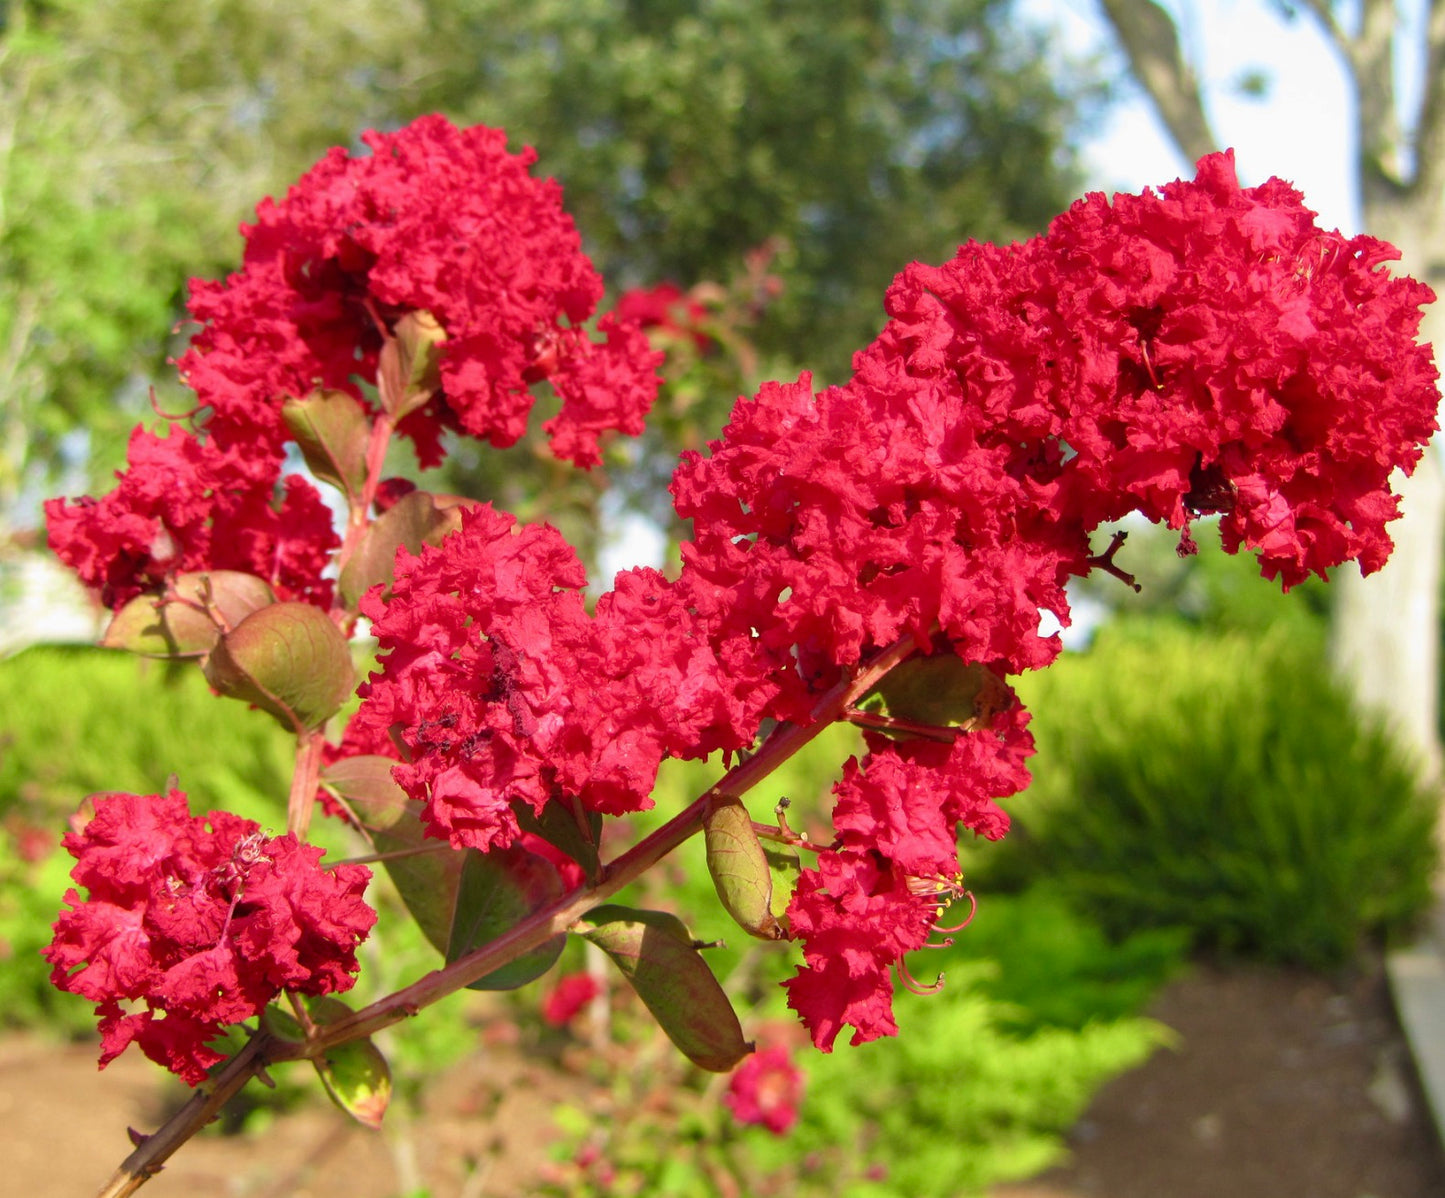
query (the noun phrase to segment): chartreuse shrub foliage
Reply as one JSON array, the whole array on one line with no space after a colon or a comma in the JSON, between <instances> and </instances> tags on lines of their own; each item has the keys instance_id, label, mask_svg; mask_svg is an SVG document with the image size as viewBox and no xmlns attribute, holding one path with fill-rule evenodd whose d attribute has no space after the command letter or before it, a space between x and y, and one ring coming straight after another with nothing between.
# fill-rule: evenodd
<instances>
[{"instance_id":1,"label":"chartreuse shrub foliage","mask_svg":"<svg viewBox=\"0 0 1445 1198\"><path fill-rule=\"evenodd\" d=\"M1320 968L1344 965L1367 943L1406 928L1427 907L1435 864L1434 802L1417 787L1408 764L1383 732L1360 718L1331 678L1316 641L1308 636L1249 637L1204 633L1169 622L1141 620L1109 628L1087 653L1068 655L1047 672L1023 680L1038 743L1032 788L1010 805L1022 832L993 857L1013 871L1050 877L1115 935L1161 925L1187 928L1201 947ZM987 874L989 853L975 857Z\"/></svg>"},{"instance_id":2,"label":"chartreuse shrub foliage","mask_svg":"<svg viewBox=\"0 0 1445 1198\"><path fill-rule=\"evenodd\" d=\"M208 809L224 807L270 826L283 819L294 757L294 742L273 722L238 704L216 702L199 671L117 652L86 647L34 647L0 663L0 815L22 807L35 819L41 812L69 814L86 794L99 791L163 792L170 773Z\"/></svg>"}]
</instances>

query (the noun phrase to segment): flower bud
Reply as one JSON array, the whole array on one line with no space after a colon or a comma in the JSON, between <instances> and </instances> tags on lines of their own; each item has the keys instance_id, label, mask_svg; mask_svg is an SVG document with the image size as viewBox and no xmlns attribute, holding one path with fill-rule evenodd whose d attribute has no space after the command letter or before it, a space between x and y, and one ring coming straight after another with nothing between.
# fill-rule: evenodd
<instances>
[{"instance_id":1,"label":"flower bud","mask_svg":"<svg viewBox=\"0 0 1445 1198\"><path fill-rule=\"evenodd\" d=\"M758 938L774 940L784 938L785 933L775 917L772 908L773 877L769 862L745 805L735 797L721 794L711 796L704 818L704 831L707 865L722 905L743 930Z\"/></svg>"},{"instance_id":2,"label":"flower bud","mask_svg":"<svg viewBox=\"0 0 1445 1198\"><path fill-rule=\"evenodd\" d=\"M148 656L171 658L195 658L210 652L225 628L233 628L257 610L275 602L275 594L262 578L238 571L214 570L180 574L165 593L149 592L135 597L114 615L100 643L105 647L126 650Z\"/></svg>"},{"instance_id":3,"label":"flower bud","mask_svg":"<svg viewBox=\"0 0 1445 1198\"><path fill-rule=\"evenodd\" d=\"M339 709L357 685L347 640L326 614L308 603L281 602L259 609L218 640L203 669L211 686L222 695L239 698L273 715L286 727L297 732L318 728Z\"/></svg>"}]
</instances>

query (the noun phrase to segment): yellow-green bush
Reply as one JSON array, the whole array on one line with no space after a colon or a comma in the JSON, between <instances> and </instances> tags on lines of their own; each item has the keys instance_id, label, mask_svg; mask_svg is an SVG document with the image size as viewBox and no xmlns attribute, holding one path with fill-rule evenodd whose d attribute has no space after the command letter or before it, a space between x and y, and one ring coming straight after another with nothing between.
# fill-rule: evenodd
<instances>
[{"instance_id":1,"label":"yellow-green bush","mask_svg":"<svg viewBox=\"0 0 1445 1198\"><path fill-rule=\"evenodd\" d=\"M1048 671L1023 681L1039 746L1033 787L1012 804L1021 834L1003 850L999 875L1049 876L1114 933L1165 924L1187 927L1201 946L1323 968L1345 963L1366 943L1405 927L1428 905L1436 854L1433 834L1435 807L1385 733L1358 718L1308 638L1209 634L1164 621L1122 624L1101 636L1090 652L1067 656Z\"/></svg>"}]
</instances>

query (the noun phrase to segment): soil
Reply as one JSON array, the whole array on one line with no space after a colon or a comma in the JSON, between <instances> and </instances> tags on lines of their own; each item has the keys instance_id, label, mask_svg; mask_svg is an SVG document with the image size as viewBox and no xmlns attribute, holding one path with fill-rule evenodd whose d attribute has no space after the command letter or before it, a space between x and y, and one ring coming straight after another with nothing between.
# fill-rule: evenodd
<instances>
[{"instance_id":1,"label":"soil","mask_svg":"<svg viewBox=\"0 0 1445 1198\"><path fill-rule=\"evenodd\" d=\"M1072 1133L1070 1162L1030 1182L998 1188L992 1198L1383 1198L1436 1198L1445 1193L1445 1161L1379 972L1335 982L1275 969L1198 967L1163 991L1152 1013L1177 1033L1176 1045L1105 1088ZM260 1141L242 1136L205 1136L183 1147L166 1170L141 1191L146 1197L387 1198L426 1183L434 1198L486 1198L528 1194L544 1161L558 1079L503 1044L484 1049L429 1089L424 1135L393 1126L382 1137L347 1123L327 1106L304 1109L279 1118ZM93 1194L128 1150L124 1127L153 1128L178 1093L146 1062L127 1054L97 1076L94 1045L55 1046L34 1037L0 1040L0 1190L33 1198L71 1198Z\"/></svg>"}]
</instances>

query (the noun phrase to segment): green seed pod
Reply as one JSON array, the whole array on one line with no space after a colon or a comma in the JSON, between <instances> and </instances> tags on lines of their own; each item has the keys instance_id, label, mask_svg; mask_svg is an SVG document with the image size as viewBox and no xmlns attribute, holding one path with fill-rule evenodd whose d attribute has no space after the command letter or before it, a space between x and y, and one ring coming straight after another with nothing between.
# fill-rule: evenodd
<instances>
[{"instance_id":1,"label":"green seed pod","mask_svg":"<svg viewBox=\"0 0 1445 1198\"><path fill-rule=\"evenodd\" d=\"M743 930L758 938L772 940L786 936L772 909L773 874L747 808L738 798L726 795L712 795L703 818L707 865L722 905Z\"/></svg>"}]
</instances>

